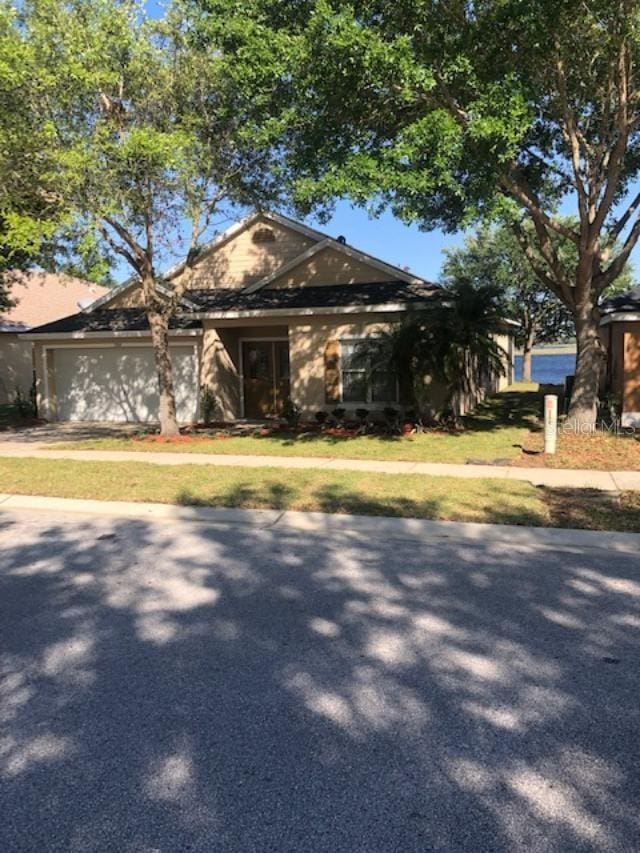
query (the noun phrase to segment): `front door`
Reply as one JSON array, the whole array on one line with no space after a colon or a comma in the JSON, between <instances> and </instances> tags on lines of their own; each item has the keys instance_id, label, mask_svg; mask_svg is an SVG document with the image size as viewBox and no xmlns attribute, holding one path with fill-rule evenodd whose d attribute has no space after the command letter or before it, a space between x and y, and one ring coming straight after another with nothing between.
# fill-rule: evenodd
<instances>
[{"instance_id":1,"label":"front door","mask_svg":"<svg viewBox=\"0 0 640 853\"><path fill-rule=\"evenodd\" d=\"M259 419L280 414L285 400L289 395L289 350L288 341L256 341L243 341L242 348L243 382L244 390L244 416L251 419Z\"/></svg>"}]
</instances>

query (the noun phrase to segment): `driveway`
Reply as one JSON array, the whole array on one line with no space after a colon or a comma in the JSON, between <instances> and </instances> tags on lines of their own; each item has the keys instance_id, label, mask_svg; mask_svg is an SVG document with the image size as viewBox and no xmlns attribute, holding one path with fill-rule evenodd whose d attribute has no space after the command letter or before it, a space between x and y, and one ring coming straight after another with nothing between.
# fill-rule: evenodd
<instances>
[{"instance_id":1,"label":"driveway","mask_svg":"<svg viewBox=\"0 0 640 853\"><path fill-rule=\"evenodd\" d=\"M83 441L99 438L107 438L134 435L144 429L144 425L129 423L116 424L108 422L51 422L25 427L12 428L0 430L0 448L3 443L16 444L49 444L57 442Z\"/></svg>"},{"instance_id":2,"label":"driveway","mask_svg":"<svg viewBox=\"0 0 640 853\"><path fill-rule=\"evenodd\" d=\"M0 849L4 851L318 851L370 853L424 851L527 851L638 851L640 834L640 673L640 566L635 556L490 544L337 535L332 541L313 533L3 511L0 515Z\"/></svg>"}]
</instances>

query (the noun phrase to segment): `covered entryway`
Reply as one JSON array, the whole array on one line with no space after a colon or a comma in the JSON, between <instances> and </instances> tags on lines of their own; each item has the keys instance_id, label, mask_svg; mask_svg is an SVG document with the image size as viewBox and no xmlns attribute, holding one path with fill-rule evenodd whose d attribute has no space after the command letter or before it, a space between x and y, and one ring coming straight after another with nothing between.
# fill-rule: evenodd
<instances>
[{"instance_id":1,"label":"covered entryway","mask_svg":"<svg viewBox=\"0 0 640 853\"><path fill-rule=\"evenodd\" d=\"M241 341L243 397L243 413L246 418L259 418L276 416L282 413L283 407L290 393L289 344L287 339L252 339Z\"/></svg>"},{"instance_id":2,"label":"covered entryway","mask_svg":"<svg viewBox=\"0 0 640 853\"><path fill-rule=\"evenodd\" d=\"M150 422L158 420L159 397L153 351L148 344L75 348L54 348L52 376L59 420L76 421ZM196 420L198 404L198 360L194 345L172 345L170 349L172 362L178 421L189 422Z\"/></svg>"}]
</instances>

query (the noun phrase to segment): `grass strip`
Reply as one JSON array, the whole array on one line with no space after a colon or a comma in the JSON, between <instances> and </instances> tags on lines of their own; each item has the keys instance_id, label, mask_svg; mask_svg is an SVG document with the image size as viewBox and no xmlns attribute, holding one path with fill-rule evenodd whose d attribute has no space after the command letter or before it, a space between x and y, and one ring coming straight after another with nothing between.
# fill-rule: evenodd
<instances>
[{"instance_id":1,"label":"grass strip","mask_svg":"<svg viewBox=\"0 0 640 853\"><path fill-rule=\"evenodd\" d=\"M192 506L290 509L295 510L523 525L630 531L640 531L640 493L625 493L618 502L603 496L593 497L584 492L551 490L519 482L404 475L240 467L224 468L195 465L167 466L117 462L94 462L24 458L2 458L0 462L0 491L7 493L87 499L169 503Z\"/></svg>"}]
</instances>

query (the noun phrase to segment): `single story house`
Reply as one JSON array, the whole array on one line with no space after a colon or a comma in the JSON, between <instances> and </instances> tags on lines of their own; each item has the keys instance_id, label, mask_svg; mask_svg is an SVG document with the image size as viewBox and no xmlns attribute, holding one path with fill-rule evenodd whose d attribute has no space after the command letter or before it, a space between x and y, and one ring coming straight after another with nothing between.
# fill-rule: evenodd
<instances>
[{"instance_id":1,"label":"single story house","mask_svg":"<svg viewBox=\"0 0 640 853\"><path fill-rule=\"evenodd\" d=\"M347 244L342 236L335 239L280 214L258 212L228 229L202 249L171 325L170 345L179 421L188 423L199 419L202 388L210 388L216 398L219 420L258 419L279 414L288 397L310 418L319 410L368 408L372 412L400 402L399 384L390 372L369 370L353 355L359 344L388 329L409 311L443 295L441 288ZM150 422L157 420L158 398L154 362L139 282L132 278L79 313L37 328L27 336L34 344L40 412L49 419ZM479 394L511 380L512 338L506 332L500 341L508 354L508 376L489 380ZM180 264L164 276L164 288L187 273Z\"/></svg>"},{"instance_id":2,"label":"single story house","mask_svg":"<svg viewBox=\"0 0 640 853\"><path fill-rule=\"evenodd\" d=\"M39 272L10 271L4 274L4 284L8 289L10 299L14 304L0 315L0 404L11 402L18 392L28 399L33 384L34 370L31 342L25 339L22 333L42 324L58 320L88 305L109 292L107 288L67 275Z\"/></svg>"},{"instance_id":3,"label":"single story house","mask_svg":"<svg viewBox=\"0 0 640 853\"><path fill-rule=\"evenodd\" d=\"M622 427L640 427L640 286L630 291L607 300L601 305L601 335L608 354L606 370L603 382L603 392L613 395L618 399L620 406Z\"/></svg>"}]
</instances>

